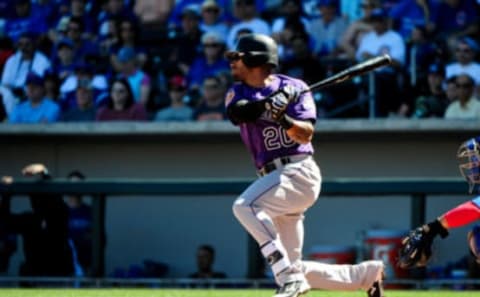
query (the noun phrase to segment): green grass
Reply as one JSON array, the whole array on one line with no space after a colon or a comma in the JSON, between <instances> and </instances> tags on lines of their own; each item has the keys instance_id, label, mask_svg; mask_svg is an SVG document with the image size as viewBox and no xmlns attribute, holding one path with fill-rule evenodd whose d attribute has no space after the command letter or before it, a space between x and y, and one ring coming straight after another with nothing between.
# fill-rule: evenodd
<instances>
[{"instance_id":1,"label":"green grass","mask_svg":"<svg viewBox=\"0 0 480 297\"><path fill-rule=\"evenodd\" d=\"M149 289L0 289L0 297L271 297L273 294L273 290L180 290ZM447 290L441 291L408 291L390 290L386 292L386 297L476 297L480 296L480 291L451 291ZM366 297L365 293L361 291L349 292L313 291L308 294L304 297Z\"/></svg>"}]
</instances>

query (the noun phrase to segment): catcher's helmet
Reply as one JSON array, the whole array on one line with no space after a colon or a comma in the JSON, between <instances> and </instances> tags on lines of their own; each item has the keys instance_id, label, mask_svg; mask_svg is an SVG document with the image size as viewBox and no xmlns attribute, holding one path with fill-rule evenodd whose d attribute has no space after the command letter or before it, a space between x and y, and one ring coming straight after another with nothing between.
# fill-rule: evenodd
<instances>
[{"instance_id":1,"label":"catcher's helmet","mask_svg":"<svg viewBox=\"0 0 480 297\"><path fill-rule=\"evenodd\" d=\"M463 176L467 181L469 185L469 190L471 194L476 186L480 186L480 137L476 137L468 140L463 143L458 150L457 155L460 161L459 168Z\"/></svg>"},{"instance_id":2,"label":"catcher's helmet","mask_svg":"<svg viewBox=\"0 0 480 297\"><path fill-rule=\"evenodd\" d=\"M226 53L227 59L235 59L235 57L241 58L244 64L248 67L256 67L267 64L277 67L279 62L277 44L271 37L261 34L248 34L240 37L235 47L235 50Z\"/></svg>"}]
</instances>

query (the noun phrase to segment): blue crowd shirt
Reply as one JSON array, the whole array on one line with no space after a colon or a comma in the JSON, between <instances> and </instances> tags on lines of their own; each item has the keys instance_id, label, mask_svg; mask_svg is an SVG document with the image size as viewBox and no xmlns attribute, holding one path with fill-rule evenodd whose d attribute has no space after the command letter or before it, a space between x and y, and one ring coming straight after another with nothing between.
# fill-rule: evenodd
<instances>
[{"instance_id":1,"label":"blue crowd shirt","mask_svg":"<svg viewBox=\"0 0 480 297\"><path fill-rule=\"evenodd\" d=\"M392 8L389 13L391 18L397 21L399 26L398 31L404 39L410 38L411 33L415 26L425 26L425 15L423 10L416 2L416 0L408 0L399 3ZM428 1L431 16L432 15L436 15L436 10L438 9L438 5L434 2Z\"/></svg>"},{"instance_id":2,"label":"blue crowd shirt","mask_svg":"<svg viewBox=\"0 0 480 297\"><path fill-rule=\"evenodd\" d=\"M217 75L222 72L229 70L229 63L224 59L219 59L213 63L214 64L209 65L204 57L200 57L195 60L192 65L187 76L187 79L190 85L196 84L197 85L201 85L206 77L211 76Z\"/></svg>"},{"instance_id":3,"label":"blue crowd shirt","mask_svg":"<svg viewBox=\"0 0 480 297\"><path fill-rule=\"evenodd\" d=\"M60 108L55 102L48 98L44 98L40 104L32 108L30 101L26 101L16 106L13 110L9 118L9 123L48 123L55 122L58 120L60 113Z\"/></svg>"},{"instance_id":4,"label":"blue crowd shirt","mask_svg":"<svg viewBox=\"0 0 480 297\"><path fill-rule=\"evenodd\" d=\"M475 22L478 17L477 11L473 0L466 0L462 1L459 7L455 9L443 2L439 4L437 13L431 16L437 27L438 32L446 33L457 30L462 30Z\"/></svg>"},{"instance_id":5,"label":"blue crowd shirt","mask_svg":"<svg viewBox=\"0 0 480 297\"><path fill-rule=\"evenodd\" d=\"M38 34L38 35L46 33L48 29L46 22L41 16L29 16L31 17L19 18L15 18L7 19L4 30L7 36L12 39L12 41L16 42L22 34L27 32L30 33Z\"/></svg>"}]
</instances>

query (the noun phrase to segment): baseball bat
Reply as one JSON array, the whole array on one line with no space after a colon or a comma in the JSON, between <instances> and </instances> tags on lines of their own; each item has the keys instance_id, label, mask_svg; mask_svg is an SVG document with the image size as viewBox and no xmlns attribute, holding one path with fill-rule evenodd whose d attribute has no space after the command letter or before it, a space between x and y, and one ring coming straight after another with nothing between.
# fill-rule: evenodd
<instances>
[{"instance_id":1,"label":"baseball bat","mask_svg":"<svg viewBox=\"0 0 480 297\"><path fill-rule=\"evenodd\" d=\"M381 67L391 64L392 60L390 56L386 54L375 57L354 65L332 76L322 80L309 86L308 89L302 91L301 94L312 91L316 89L324 88L332 85L337 84L350 79L356 76L359 76L367 73Z\"/></svg>"}]
</instances>

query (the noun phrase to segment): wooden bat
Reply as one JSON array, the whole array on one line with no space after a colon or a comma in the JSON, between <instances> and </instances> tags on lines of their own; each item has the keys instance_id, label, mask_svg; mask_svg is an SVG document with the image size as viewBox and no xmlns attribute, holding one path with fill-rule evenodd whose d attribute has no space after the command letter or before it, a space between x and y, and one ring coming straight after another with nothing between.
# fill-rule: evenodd
<instances>
[{"instance_id":1,"label":"wooden bat","mask_svg":"<svg viewBox=\"0 0 480 297\"><path fill-rule=\"evenodd\" d=\"M332 85L337 84L350 79L356 76L359 76L384 66L390 65L392 63L392 59L389 55L385 54L386 55L379 56L369 59L365 61L352 66L336 74L311 85L307 89L302 91L301 94L312 91L316 89L324 88Z\"/></svg>"}]
</instances>

